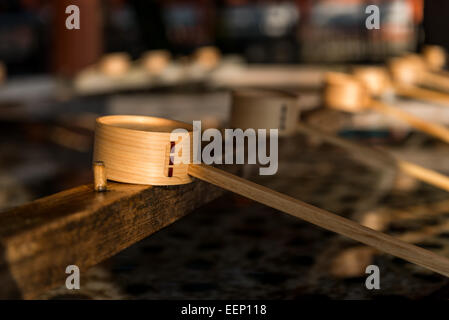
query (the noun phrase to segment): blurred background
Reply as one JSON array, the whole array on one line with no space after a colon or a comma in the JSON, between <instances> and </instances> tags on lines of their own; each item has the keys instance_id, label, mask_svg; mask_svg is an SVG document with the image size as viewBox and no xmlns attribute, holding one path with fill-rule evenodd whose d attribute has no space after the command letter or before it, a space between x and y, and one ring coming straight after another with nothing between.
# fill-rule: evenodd
<instances>
[{"instance_id":1,"label":"blurred background","mask_svg":"<svg viewBox=\"0 0 449 320\"><path fill-rule=\"evenodd\" d=\"M409 160L449 174L448 146L389 118L368 113L360 115L323 110L321 100L324 72L345 70L350 65L383 65L389 58L411 52L419 52L424 45L433 44L449 50L449 2L444 0L295 0L288 1L250 0L207 1L200 0L0 0L0 211L69 188L92 181L91 165L95 117L106 114L139 114L165 117L185 121L202 120L205 127L225 127L229 124L230 90L243 87L272 88L298 92L301 119L328 131L369 146L381 146ZM393 257L376 256L354 243L236 196L227 195L89 271L81 291L70 295L62 288L50 292L42 298L319 298L449 298L447 279L402 263ZM409 209L422 220L393 221L386 231L400 233L445 223L449 209L446 192L420 183L408 177L366 167L355 161L343 150L300 135L281 139L279 173L274 177L260 177L251 169L246 169L246 177L321 207L352 218L369 213ZM371 258L390 272L380 294L360 289L364 273L359 263L369 263ZM403 108L442 124L449 124L448 107L400 99ZM372 3L380 8L380 30L367 30L365 8ZM80 8L80 30L66 29L66 7L73 4ZM447 229L421 246L443 252L449 248ZM332 261L349 261L349 268L332 267ZM442 220L428 216L429 211L441 213Z\"/></svg>"},{"instance_id":2,"label":"blurred background","mask_svg":"<svg viewBox=\"0 0 449 320\"><path fill-rule=\"evenodd\" d=\"M95 0L91 1L5 0L0 4L0 58L7 64L10 74L45 73L73 73L94 62L105 52L126 51L135 58L148 49L168 49L175 55L187 55L200 46L215 45L225 54L238 54L251 63L274 63L380 61L389 55L415 49L425 41L449 47L449 42L443 30L447 12L444 1L427 1L424 11L423 0L374 0L370 1L354 0L317 1L311 0L283 1L193 1ZM80 6L82 25L80 31L76 33L63 28L66 17L65 8L72 3ZM370 4L376 4L380 7L382 28L373 32L364 28L366 16L364 8Z\"/></svg>"}]
</instances>

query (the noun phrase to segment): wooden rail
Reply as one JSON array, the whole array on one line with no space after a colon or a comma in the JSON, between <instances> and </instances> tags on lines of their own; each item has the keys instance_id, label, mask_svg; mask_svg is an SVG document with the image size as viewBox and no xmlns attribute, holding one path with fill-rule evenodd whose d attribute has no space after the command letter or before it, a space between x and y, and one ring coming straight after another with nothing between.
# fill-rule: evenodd
<instances>
[{"instance_id":1,"label":"wooden rail","mask_svg":"<svg viewBox=\"0 0 449 320\"><path fill-rule=\"evenodd\" d=\"M171 224L200 206L222 195L226 191L196 179L192 184L166 187L157 187L123 184L109 182L107 192L95 192L92 185L85 185L52 195L0 214L0 298L32 298L53 287L64 285L67 275L64 271L68 265L77 265L82 272L119 252L140 240Z\"/></svg>"}]
</instances>

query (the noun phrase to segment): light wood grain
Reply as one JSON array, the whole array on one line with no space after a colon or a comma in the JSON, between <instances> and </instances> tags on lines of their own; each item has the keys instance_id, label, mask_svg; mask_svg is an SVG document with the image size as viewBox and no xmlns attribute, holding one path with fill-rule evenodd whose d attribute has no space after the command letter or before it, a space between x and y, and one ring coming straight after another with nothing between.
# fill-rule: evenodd
<instances>
[{"instance_id":1,"label":"light wood grain","mask_svg":"<svg viewBox=\"0 0 449 320\"><path fill-rule=\"evenodd\" d=\"M298 200L265 187L259 185L212 167L201 165L189 165L189 174L197 178L261 203L326 229L337 233L403 259L443 275L449 277L449 259L438 255L432 252L410 244L385 234L363 226L355 222Z\"/></svg>"},{"instance_id":2,"label":"light wood grain","mask_svg":"<svg viewBox=\"0 0 449 320\"><path fill-rule=\"evenodd\" d=\"M388 64L391 73L396 83L400 85L407 86L411 85L428 87L429 88L449 92L449 77L430 70L428 65L423 57L416 54L410 54L405 56L391 59Z\"/></svg>"}]
</instances>

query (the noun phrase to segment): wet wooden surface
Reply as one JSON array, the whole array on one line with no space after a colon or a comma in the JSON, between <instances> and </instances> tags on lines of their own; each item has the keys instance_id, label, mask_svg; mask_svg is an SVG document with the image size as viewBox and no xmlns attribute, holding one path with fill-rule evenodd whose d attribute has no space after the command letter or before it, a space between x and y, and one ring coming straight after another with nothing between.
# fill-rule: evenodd
<instances>
[{"instance_id":1,"label":"wet wooden surface","mask_svg":"<svg viewBox=\"0 0 449 320\"><path fill-rule=\"evenodd\" d=\"M198 207L222 195L224 191L203 182L197 180L190 184L180 186L162 187L109 183L107 192L98 193L93 190L93 185L84 185L43 198L3 213L0 218L0 297L17 297L32 298L50 288L64 284L67 276L65 270L68 265L76 265L83 271L176 221Z\"/></svg>"}]
</instances>

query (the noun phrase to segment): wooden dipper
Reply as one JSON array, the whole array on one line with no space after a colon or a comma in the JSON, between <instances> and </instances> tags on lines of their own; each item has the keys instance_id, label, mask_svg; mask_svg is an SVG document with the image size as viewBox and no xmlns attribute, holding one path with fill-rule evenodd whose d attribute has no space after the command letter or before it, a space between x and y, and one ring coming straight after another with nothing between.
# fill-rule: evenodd
<instances>
[{"instance_id":1,"label":"wooden dipper","mask_svg":"<svg viewBox=\"0 0 449 320\"><path fill-rule=\"evenodd\" d=\"M94 181L94 185L95 191L100 192L106 191L107 189L107 179L105 166L103 161L94 161L93 164Z\"/></svg>"},{"instance_id":2,"label":"wooden dipper","mask_svg":"<svg viewBox=\"0 0 449 320\"><path fill-rule=\"evenodd\" d=\"M409 113L376 100L370 98L368 89L359 81L352 76L340 73L329 73L326 77L326 84L324 92L324 104L328 107L347 112L360 112L368 109L394 117L405 122L411 126L417 129L442 140L449 143L449 131L446 127L423 120Z\"/></svg>"},{"instance_id":3,"label":"wooden dipper","mask_svg":"<svg viewBox=\"0 0 449 320\"><path fill-rule=\"evenodd\" d=\"M99 63L99 68L102 73L108 76L113 77L119 77L124 75L130 69L131 61L130 57L127 53L122 52L118 53L111 53L103 56Z\"/></svg>"},{"instance_id":4,"label":"wooden dipper","mask_svg":"<svg viewBox=\"0 0 449 320\"><path fill-rule=\"evenodd\" d=\"M298 131L304 134L319 138L331 144L345 149L362 161L370 165L374 161L388 167L394 167L404 173L416 179L429 184L446 191L449 192L449 177L433 170L426 168L404 160L397 159L388 152L377 149L365 147L356 143L351 142L334 135L329 134L317 129L302 123L299 123L297 127Z\"/></svg>"},{"instance_id":5,"label":"wooden dipper","mask_svg":"<svg viewBox=\"0 0 449 320\"><path fill-rule=\"evenodd\" d=\"M353 69L353 74L356 79L365 85L366 90L367 89L371 96L379 97L391 88L391 82L388 73L386 69L382 67L372 66L366 66L362 67L357 67Z\"/></svg>"},{"instance_id":6,"label":"wooden dipper","mask_svg":"<svg viewBox=\"0 0 449 320\"><path fill-rule=\"evenodd\" d=\"M444 93L411 85L407 85L393 84L386 69L386 68L378 66L371 66L367 67L358 67L353 70L354 77L362 83L366 88L371 96L375 97L379 97L383 94L391 90L396 94L400 96L435 103L441 103L449 105L449 95Z\"/></svg>"},{"instance_id":7,"label":"wooden dipper","mask_svg":"<svg viewBox=\"0 0 449 320\"><path fill-rule=\"evenodd\" d=\"M162 73L166 69L169 64L171 59L171 55L169 51L165 50L152 50L144 53L141 58L141 64L146 71L151 74L158 75Z\"/></svg>"},{"instance_id":8,"label":"wooden dipper","mask_svg":"<svg viewBox=\"0 0 449 320\"><path fill-rule=\"evenodd\" d=\"M331 72L326 74L325 78L324 103L327 106L341 111L354 112L362 111L368 108L370 102L368 90L362 83L355 78L342 73Z\"/></svg>"},{"instance_id":9,"label":"wooden dipper","mask_svg":"<svg viewBox=\"0 0 449 320\"><path fill-rule=\"evenodd\" d=\"M391 74L395 82L404 85L412 85L421 84L425 80L424 77L426 74L426 65L423 59L419 56L415 54L411 54L406 56L393 58L388 63Z\"/></svg>"},{"instance_id":10,"label":"wooden dipper","mask_svg":"<svg viewBox=\"0 0 449 320\"><path fill-rule=\"evenodd\" d=\"M422 56L426 64L430 70L435 71L441 70L446 64L446 54L445 50L441 46L433 45L426 45L428 46L424 46L422 52Z\"/></svg>"},{"instance_id":11,"label":"wooden dipper","mask_svg":"<svg viewBox=\"0 0 449 320\"><path fill-rule=\"evenodd\" d=\"M285 136L296 132L296 126L299 114L298 101L298 96L295 94L281 91L269 90L247 89L240 89L232 92L231 120L230 124L232 128L239 128L244 130L249 128L258 129L278 129L279 136Z\"/></svg>"},{"instance_id":12,"label":"wooden dipper","mask_svg":"<svg viewBox=\"0 0 449 320\"><path fill-rule=\"evenodd\" d=\"M188 164L180 163L176 164L170 154L174 154L176 146L183 151L181 160L189 164L191 157L190 141L191 133L181 134L182 142L170 141L171 133L174 129L184 129L192 132L191 126L183 123L159 118L136 116L105 116L96 119L94 154L94 161L102 161L106 167L107 179L127 183L157 185L177 185L192 182L187 173Z\"/></svg>"},{"instance_id":13,"label":"wooden dipper","mask_svg":"<svg viewBox=\"0 0 449 320\"><path fill-rule=\"evenodd\" d=\"M105 116L97 119L97 132L95 136L95 150L94 161L104 161L107 171L107 178L121 182L138 181L156 181L156 184L172 184L186 183L183 179L185 170L189 175L205 181L294 216L326 229L348 237L441 274L449 277L449 260L432 252L410 244L385 234L363 226L351 220L339 216L262 186L215 168L200 164L193 164L185 165L177 177L167 177L165 167L170 157L165 148L167 144L167 134L169 130L174 128L187 129L189 125L174 121L159 118L132 116ZM176 143L183 143L190 140L189 133ZM139 173L145 176L139 180ZM182 152L180 158L186 156ZM146 184L150 182L139 182Z\"/></svg>"},{"instance_id":14,"label":"wooden dipper","mask_svg":"<svg viewBox=\"0 0 449 320\"><path fill-rule=\"evenodd\" d=\"M404 86L422 86L443 91L449 91L449 78L441 74L434 73L428 70L428 66L422 56L414 54L410 54L403 57L392 58L389 62L389 69L394 81L399 85Z\"/></svg>"}]
</instances>

